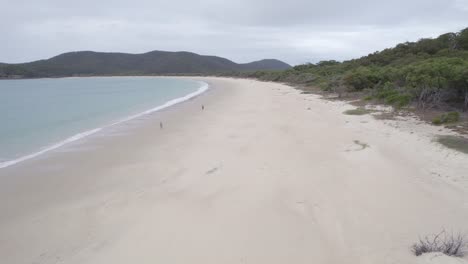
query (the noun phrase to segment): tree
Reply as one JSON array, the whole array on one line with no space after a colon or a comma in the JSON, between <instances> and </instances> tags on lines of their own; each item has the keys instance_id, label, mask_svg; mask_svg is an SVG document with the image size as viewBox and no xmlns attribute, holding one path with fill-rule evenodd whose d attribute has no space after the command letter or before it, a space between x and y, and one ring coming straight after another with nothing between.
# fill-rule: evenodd
<instances>
[{"instance_id":1,"label":"tree","mask_svg":"<svg viewBox=\"0 0 468 264\"><path fill-rule=\"evenodd\" d=\"M457 48L463 50L468 50L468 28L466 28L458 33L457 40Z\"/></svg>"}]
</instances>

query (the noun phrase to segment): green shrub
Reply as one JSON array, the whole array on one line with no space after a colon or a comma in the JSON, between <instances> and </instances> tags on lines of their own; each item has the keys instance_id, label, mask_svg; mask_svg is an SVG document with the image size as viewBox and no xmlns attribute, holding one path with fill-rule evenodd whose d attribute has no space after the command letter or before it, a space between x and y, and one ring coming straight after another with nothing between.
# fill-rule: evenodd
<instances>
[{"instance_id":1,"label":"green shrub","mask_svg":"<svg viewBox=\"0 0 468 264\"><path fill-rule=\"evenodd\" d=\"M330 85L326 82L321 82L316 85L323 91L330 92L332 91L332 90Z\"/></svg>"},{"instance_id":2,"label":"green shrub","mask_svg":"<svg viewBox=\"0 0 468 264\"><path fill-rule=\"evenodd\" d=\"M433 124L438 125L458 122L460 118L460 114L457 112L449 112L440 115L434 118L432 122Z\"/></svg>"},{"instance_id":3,"label":"green shrub","mask_svg":"<svg viewBox=\"0 0 468 264\"><path fill-rule=\"evenodd\" d=\"M436 117L432 120L432 123L436 125L440 125L444 123L443 122L440 116Z\"/></svg>"},{"instance_id":4,"label":"green shrub","mask_svg":"<svg viewBox=\"0 0 468 264\"><path fill-rule=\"evenodd\" d=\"M460 118L460 114L459 113L454 111L455 112L450 112L446 114L446 122L449 123L458 122Z\"/></svg>"},{"instance_id":5,"label":"green shrub","mask_svg":"<svg viewBox=\"0 0 468 264\"><path fill-rule=\"evenodd\" d=\"M387 104L393 105L394 107L399 108L403 107L407 105L411 102L412 96L408 94L402 93L401 93L397 90L394 87L392 83L386 82L383 88L377 90L376 95L375 93L375 98L382 100Z\"/></svg>"},{"instance_id":6,"label":"green shrub","mask_svg":"<svg viewBox=\"0 0 468 264\"><path fill-rule=\"evenodd\" d=\"M405 106L409 104L411 101L411 96L406 94L401 94L397 93L399 94L392 94L385 98L385 103L395 106L396 108L400 108Z\"/></svg>"},{"instance_id":7,"label":"green shrub","mask_svg":"<svg viewBox=\"0 0 468 264\"><path fill-rule=\"evenodd\" d=\"M396 90L392 89L381 89L379 90L378 90L375 96L377 99L384 100L388 97L395 95L397 95L400 93Z\"/></svg>"},{"instance_id":8,"label":"green shrub","mask_svg":"<svg viewBox=\"0 0 468 264\"><path fill-rule=\"evenodd\" d=\"M375 71L372 69L368 67L359 67L344 76L344 84L348 86L353 88L358 91L368 88L372 88L375 84L377 84L379 80L377 75Z\"/></svg>"}]
</instances>

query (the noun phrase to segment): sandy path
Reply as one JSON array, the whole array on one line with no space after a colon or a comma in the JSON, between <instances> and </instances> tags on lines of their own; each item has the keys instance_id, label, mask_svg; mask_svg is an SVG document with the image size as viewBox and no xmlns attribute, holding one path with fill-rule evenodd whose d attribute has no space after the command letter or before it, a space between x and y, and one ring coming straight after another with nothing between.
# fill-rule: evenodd
<instances>
[{"instance_id":1,"label":"sandy path","mask_svg":"<svg viewBox=\"0 0 468 264\"><path fill-rule=\"evenodd\" d=\"M311 95L304 95L284 85L243 80L205 78L216 89L175 109L154 115L147 120L114 133L112 137L95 138L73 148L79 151L58 153L0 171L0 255L3 263L247 263L414 263L418 260L409 253L409 246L421 235L437 232L442 229L468 231L468 156L445 149L432 142L430 136L439 131L431 126L378 121L369 116L348 116L341 113L349 107L343 103L328 102ZM164 130L159 130L159 120L164 120ZM199 108L203 102L205 110Z\"/></svg>"}]
</instances>

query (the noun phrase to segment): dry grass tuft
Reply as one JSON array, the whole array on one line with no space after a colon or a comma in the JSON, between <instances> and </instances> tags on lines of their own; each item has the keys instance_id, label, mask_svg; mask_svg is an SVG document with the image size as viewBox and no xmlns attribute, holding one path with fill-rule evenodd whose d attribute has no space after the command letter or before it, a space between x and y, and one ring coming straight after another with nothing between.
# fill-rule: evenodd
<instances>
[{"instance_id":1,"label":"dry grass tuft","mask_svg":"<svg viewBox=\"0 0 468 264\"><path fill-rule=\"evenodd\" d=\"M459 233L456 234L452 233L448 233L444 230L437 234L424 237L425 238L420 238L418 242L412 245L411 250L417 257L425 253L435 252L439 252L445 254L449 256L459 257L463 257L465 254L468 246L468 242L465 237Z\"/></svg>"}]
</instances>

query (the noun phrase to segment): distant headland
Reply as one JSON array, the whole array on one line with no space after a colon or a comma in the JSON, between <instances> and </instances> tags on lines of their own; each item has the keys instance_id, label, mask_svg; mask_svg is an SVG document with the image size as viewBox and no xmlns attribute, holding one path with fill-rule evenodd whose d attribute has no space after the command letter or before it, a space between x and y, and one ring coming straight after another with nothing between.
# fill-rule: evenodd
<instances>
[{"instance_id":1,"label":"distant headland","mask_svg":"<svg viewBox=\"0 0 468 264\"><path fill-rule=\"evenodd\" d=\"M221 57L201 55L185 51L179 52L153 51L141 54L116 53L85 51L64 53L49 59L17 64L0 63L0 78L6 79L19 78L65 77L72 76L138 75L162 75L185 74L197 74L218 73L234 71L282 70L291 68L290 64L274 59L268 59L242 64L236 63L232 61Z\"/></svg>"}]
</instances>

